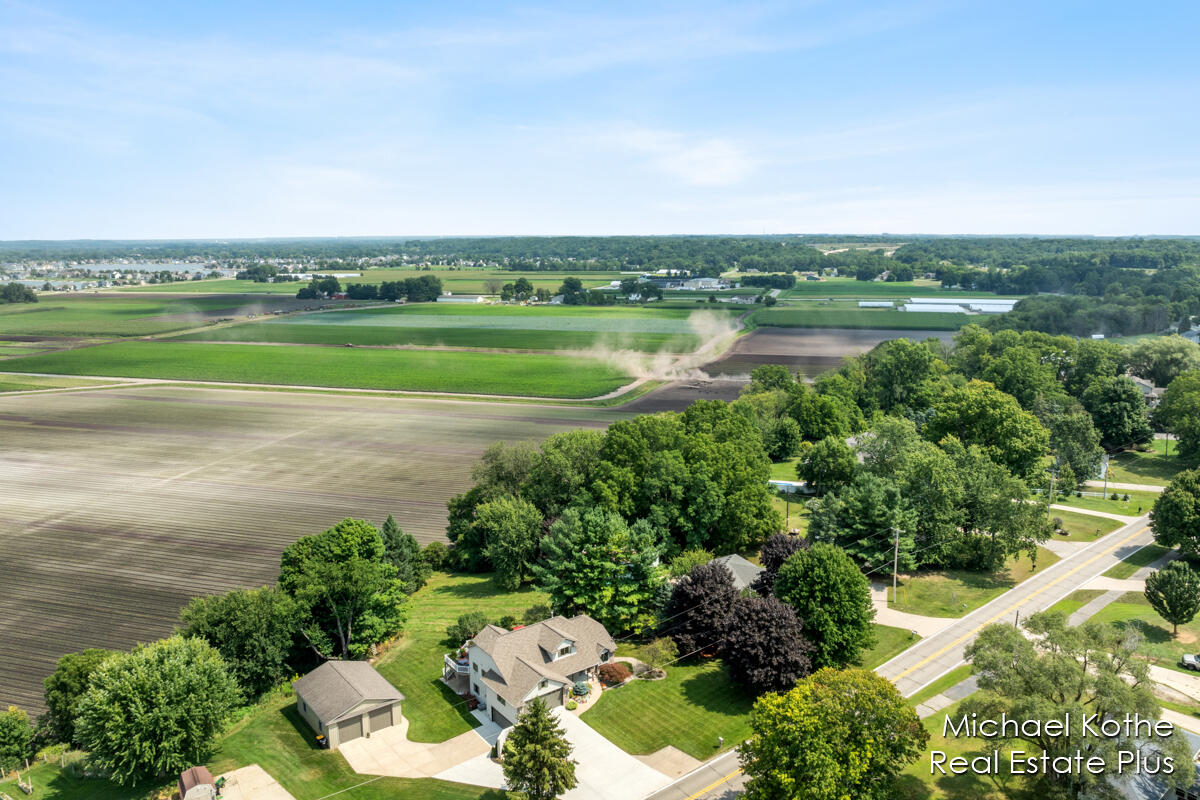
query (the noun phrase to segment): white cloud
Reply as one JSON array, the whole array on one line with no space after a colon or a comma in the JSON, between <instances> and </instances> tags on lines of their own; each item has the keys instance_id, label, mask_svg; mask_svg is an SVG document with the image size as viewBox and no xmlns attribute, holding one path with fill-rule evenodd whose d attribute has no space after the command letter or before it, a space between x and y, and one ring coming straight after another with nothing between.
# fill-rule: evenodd
<instances>
[{"instance_id":1,"label":"white cloud","mask_svg":"<svg viewBox=\"0 0 1200 800\"><path fill-rule=\"evenodd\" d=\"M597 145L641 156L645 164L657 171L671 175L690 185L699 186L728 186L742 182L754 172L758 165L758 160L750 155L743 146L721 137L707 138L691 136L676 132L629 126L595 134L585 134L583 139Z\"/></svg>"}]
</instances>

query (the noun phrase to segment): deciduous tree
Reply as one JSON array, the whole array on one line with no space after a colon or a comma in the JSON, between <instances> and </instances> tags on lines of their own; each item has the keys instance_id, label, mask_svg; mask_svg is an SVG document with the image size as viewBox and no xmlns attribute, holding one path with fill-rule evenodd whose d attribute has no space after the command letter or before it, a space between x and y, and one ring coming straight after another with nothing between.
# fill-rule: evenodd
<instances>
[{"instance_id":1,"label":"deciduous tree","mask_svg":"<svg viewBox=\"0 0 1200 800\"><path fill-rule=\"evenodd\" d=\"M1173 635L1177 635L1178 624L1188 624L1200 610L1200 576L1183 561L1172 561L1162 569L1153 572L1146 578L1144 593L1151 606L1168 622L1173 626Z\"/></svg>"},{"instance_id":2,"label":"deciduous tree","mask_svg":"<svg viewBox=\"0 0 1200 800\"><path fill-rule=\"evenodd\" d=\"M24 760L31 755L31 744L33 737L33 728L26 712L18 707L10 705L5 713L0 713L0 777L11 770L24 766Z\"/></svg>"},{"instance_id":3,"label":"deciduous tree","mask_svg":"<svg viewBox=\"0 0 1200 800\"><path fill-rule=\"evenodd\" d=\"M475 525L482 531L486 547L486 553L496 572L496 578L501 587L509 591L517 590L529 574L532 564L537 557L538 547L542 534L542 514L533 504L519 497L504 496L477 507Z\"/></svg>"},{"instance_id":4,"label":"deciduous tree","mask_svg":"<svg viewBox=\"0 0 1200 800\"><path fill-rule=\"evenodd\" d=\"M1150 424L1146 402L1141 391L1132 380L1123 376L1095 380L1083 393L1082 400L1084 406L1092 416L1095 426L1100 433L1102 446L1110 450L1128 447L1149 441L1154 434Z\"/></svg>"},{"instance_id":5,"label":"deciduous tree","mask_svg":"<svg viewBox=\"0 0 1200 800\"><path fill-rule=\"evenodd\" d=\"M933 416L922 432L927 439L938 443L947 436L954 436L964 443L978 445L993 460L1009 469L1014 474L1020 476L1033 474L1040 466L1048 447L1049 434L1032 414L1022 409L1015 399L986 382L973 380L964 386L949 390L933 406Z\"/></svg>"},{"instance_id":6,"label":"deciduous tree","mask_svg":"<svg viewBox=\"0 0 1200 800\"><path fill-rule=\"evenodd\" d=\"M1155 386L1165 387L1179 375L1190 370L1200 369L1200 345L1179 335L1171 335L1141 340L1130 349L1129 356L1130 369L1133 374L1151 381Z\"/></svg>"},{"instance_id":7,"label":"deciduous tree","mask_svg":"<svg viewBox=\"0 0 1200 800\"><path fill-rule=\"evenodd\" d=\"M1149 516L1155 540L1160 545L1179 548L1187 557L1194 558L1200 555L1200 468L1178 473L1156 500Z\"/></svg>"},{"instance_id":8,"label":"deciduous tree","mask_svg":"<svg viewBox=\"0 0 1200 800\"><path fill-rule=\"evenodd\" d=\"M854 476L858 463L854 453L842 438L828 437L822 439L806 449L797 465L797 477L819 492L836 490L848 483Z\"/></svg>"},{"instance_id":9,"label":"deciduous tree","mask_svg":"<svg viewBox=\"0 0 1200 800\"><path fill-rule=\"evenodd\" d=\"M811 671L810 655L813 646L804 636L803 625L792 608L774 597L740 596L733 603L726 621L724 659L732 679L756 695L771 691L786 691Z\"/></svg>"},{"instance_id":10,"label":"deciduous tree","mask_svg":"<svg viewBox=\"0 0 1200 800\"><path fill-rule=\"evenodd\" d=\"M775 582L775 593L778 598L792 607L805 626L806 637L815 645L811 660L816 667L842 666L859 662L862 650L874 643L871 622L875 614L870 597L869 582L846 553L833 544L817 543L790 556L781 568Z\"/></svg>"},{"instance_id":11,"label":"deciduous tree","mask_svg":"<svg viewBox=\"0 0 1200 800\"><path fill-rule=\"evenodd\" d=\"M78 704L77 735L96 763L118 784L126 785L179 773L193 765L206 762L217 748L227 720L240 701L239 689L218 652L200 639L175 636L107 659L92 674L88 689Z\"/></svg>"},{"instance_id":12,"label":"deciduous tree","mask_svg":"<svg viewBox=\"0 0 1200 800\"><path fill-rule=\"evenodd\" d=\"M745 795L748 800L844 800L851 797L872 800L891 800L895 795L894 780L905 767L919 758L929 738L917 715L888 680L863 669L836 670L827 668L815 673L784 694L768 693L757 700L750 715L751 737L738 751L748 780Z\"/></svg>"},{"instance_id":13,"label":"deciduous tree","mask_svg":"<svg viewBox=\"0 0 1200 800\"><path fill-rule=\"evenodd\" d=\"M779 569L788 558L794 553L807 548L808 544L803 537L787 533L775 533L764 544L760 551L759 558L763 571L756 580L752 588L762 596L771 596L774 592L774 585Z\"/></svg>"},{"instance_id":14,"label":"deciduous tree","mask_svg":"<svg viewBox=\"0 0 1200 800\"><path fill-rule=\"evenodd\" d=\"M75 724L78 702L87 689L89 679L93 671L108 658L114 655L114 651L99 649L87 649L80 652L67 654L59 658L54 672L43 681L45 703L48 711L43 719L54 741L66 744L78 744L75 735Z\"/></svg>"},{"instance_id":15,"label":"deciduous tree","mask_svg":"<svg viewBox=\"0 0 1200 800\"><path fill-rule=\"evenodd\" d=\"M734 586L732 572L724 565L714 561L694 567L689 573L678 580L671 591L670 599L663 612L664 619L660 632L671 636L682 653L691 653L703 649L720 652L725 632L725 626L738 593Z\"/></svg>"}]
</instances>

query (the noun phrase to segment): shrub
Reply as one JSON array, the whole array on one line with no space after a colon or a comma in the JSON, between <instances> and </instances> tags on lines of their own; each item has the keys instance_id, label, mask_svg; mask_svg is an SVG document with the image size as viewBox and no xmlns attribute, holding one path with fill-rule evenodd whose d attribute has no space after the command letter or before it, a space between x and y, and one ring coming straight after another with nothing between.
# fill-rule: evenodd
<instances>
[{"instance_id":1,"label":"shrub","mask_svg":"<svg viewBox=\"0 0 1200 800\"><path fill-rule=\"evenodd\" d=\"M431 569L440 570L445 567L449 559L449 549L445 543L439 541L429 542L422 552L422 557L425 562Z\"/></svg>"},{"instance_id":2,"label":"shrub","mask_svg":"<svg viewBox=\"0 0 1200 800\"><path fill-rule=\"evenodd\" d=\"M567 710L572 711L576 710L578 708L578 704L575 700L571 699L572 700L568 700L565 706Z\"/></svg>"},{"instance_id":3,"label":"shrub","mask_svg":"<svg viewBox=\"0 0 1200 800\"><path fill-rule=\"evenodd\" d=\"M1063 521L1060 517L1056 517L1051 520L1053 526L1056 531L1063 529Z\"/></svg>"},{"instance_id":4,"label":"shrub","mask_svg":"<svg viewBox=\"0 0 1200 800\"><path fill-rule=\"evenodd\" d=\"M520 624L516 617L510 615L502 616L497 623L498 626L509 630L511 630Z\"/></svg>"},{"instance_id":5,"label":"shrub","mask_svg":"<svg viewBox=\"0 0 1200 800\"><path fill-rule=\"evenodd\" d=\"M621 684L632 676L632 671L626 663L622 662L613 662L601 665L598 671L600 680L606 685L611 686Z\"/></svg>"},{"instance_id":6,"label":"shrub","mask_svg":"<svg viewBox=\"0 0 1200 800\"><path fill-rule=\"evenodd\" d=\"M456 646L472 638L491 622L485 613L476 611L460 615L455 623L447 627L447 638L453 641Z\"/></svg>"},{"instance_id":7,"label":"shrub","mask_svg":"<svg viewBox=\"0 0 1200 800\"><path fill-rule=\"evenodd\" d=\"M1119 494L1115 492L1113 492L1110 496L1111 500L1115 501L1119 500Z\"/></svg>"},{"instance_id":8,"label":"shrub","mask_svg":"<svg viewBox=\"0 0 1200 800\"><path fill-rule=\"evenodd\" d=\"M1129 494L1127 493L1125 494L1124 494L1122 498L1123 502L1129 502L1131 498Z\"/></svg>"},{"instance_id":9,"label":"shrub","mask_svg":"<svg viewBox=\"0 0 1200 800\"><path fill-rule=\"evenodd\" d=\"M694 567L707 563L712 560L714 556L709 550L697 548L682 551L671 560L669 566L669 573L672 578L679 578L691 572Z\"/></svg>"}]
</instances>

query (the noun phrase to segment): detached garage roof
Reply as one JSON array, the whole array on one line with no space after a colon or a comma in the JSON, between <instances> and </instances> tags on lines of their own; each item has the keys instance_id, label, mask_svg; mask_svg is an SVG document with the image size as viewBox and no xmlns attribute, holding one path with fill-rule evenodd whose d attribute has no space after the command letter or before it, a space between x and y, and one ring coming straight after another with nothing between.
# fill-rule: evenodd
<instances>
[{"instance_id":1,"label":"detached garage roof","mask_svg":"<svg viewBox=\"0 0 1200 800\"><path fill-rule=\"evenodd\" d=\"M739 555L733 554L713 559L713 563L723 564L732 574L735 589L741 591L749 588L765 569L756 565Z\"/></svg>"},{"instance_id":2,"label":"detached garage roof","mask_svg":"<svg viewBox=\"0 0 1200 800\"><path fill-rule=\"evenodd\" d=\"M327 725L338 722L352 711L361 711L360 707L365 703L375 705L403 700L404 696L365 661L329 661L295 682L293 688L313 710L317 717Z\"/></svg>"}]
</instances>

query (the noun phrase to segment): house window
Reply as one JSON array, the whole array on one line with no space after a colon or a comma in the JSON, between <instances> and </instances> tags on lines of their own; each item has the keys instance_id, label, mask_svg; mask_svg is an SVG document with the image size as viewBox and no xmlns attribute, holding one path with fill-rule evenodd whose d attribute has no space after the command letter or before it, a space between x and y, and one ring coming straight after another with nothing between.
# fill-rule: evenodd
<instances>
[{"instance_id":1,"label":"house window","mask_svg":"<svg viewBox=\"0 0 1200 800\"><path fill-rule=\"evenodd\" d=\"M539 688L546 688L548 685L548 680L544 679L539 683Z\"/></svg>"},{"instance_id":2,"label":"house window","mask_svg":"<svg viewBox=\"0 0 1200 800\"><path fill-rule=\"evenodd\" d=\"M302 712L306 712L307 711L307 707L305 702L301 700L300 705Z\"/></svg>"},{"instance_id":3,"label":"house window","mask_svg":"<svg viewBox=\"0 0 1200 800\"><path fill-rule=\"evenodd\" d=\"M601 656L601 661L606 662L610 659L611 655L610 651L606 650L603 650Z\"/></svg>"},{"instance_id":4,"label":"house window","mask_svg":"<svg viewBox=\"0 0 1200 800\"><path fill-rule=\"evenodd\" d=\"M506 704L504 700L498 694L496 698L497 703L501 706L505 706Z\"/></svg>"},{"instance_id":5,"label":"house window","mask_svg":"<svg viewBox=\"0 0 1200 800\"><path fill-rule=\"evenodd\" d=\"M569 654L571 649L570 645L565 645L558 650L557 657L561 658Z\"/></svg>"},{"instance_id":6,"label":"house window","mask_svg":"<svg viewBox=\"0 0 1200 800\"><path fill-rule=\"evenodd\" d=\"M475 695L479 695L481 693L477 684L473 684L473 691Z\"/></svg>"},{"instance_id":7,"label":"house window","mask_svg":"<svg viewBox=\"0 0 1200 800\"><path fill-rule=\"evenodd\" d=\"M478 663L472 662L472 667L473 671L478 672L479 668L478 667Z\"/></svg>"}]
</instances>

